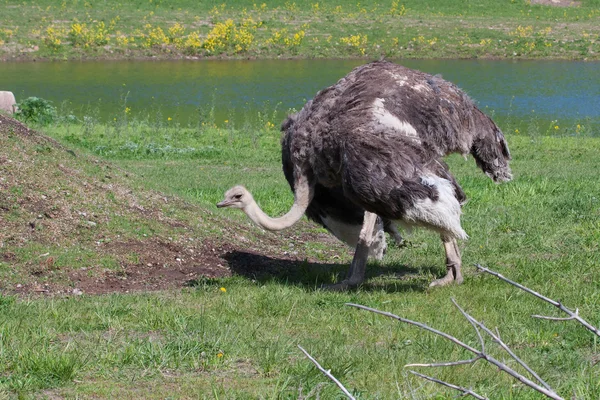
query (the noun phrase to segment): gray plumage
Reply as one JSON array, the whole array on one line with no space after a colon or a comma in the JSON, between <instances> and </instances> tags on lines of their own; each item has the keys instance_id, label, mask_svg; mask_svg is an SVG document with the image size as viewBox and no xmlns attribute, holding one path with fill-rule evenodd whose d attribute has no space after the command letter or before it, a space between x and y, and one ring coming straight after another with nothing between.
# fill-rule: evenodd
<instances>
[{"instance_id":1,"label":"gray plumage","mask_svg":"<svg viewBox=\"0 0 600 400\"><path fill-rule=\"evenodd\" d=\"M321 91L298 113L289 117L281 126L284 132L282 160L284 173L293 190L293 162L290 149L286 142L297 124L305 125L324 136L343 129L368 131L385 142L379 142L379 151L390 152L386 142L391 137L402 138L412 144L422 160L433 160L451 153L472 154L478 166L495 181L506 181L512 178L508 164L510 155L506 141L500 130L492 120L478 109L470 98L456 86L438 76L434 76L389 62L379 61L357 67L334 85ZM333 220L354 226L356 240L363 220L364 209L353 202L348 201L342 186L328 186L316 183L314 198L305 213L309 218L331 230L327 223ZM465 200L464 193L450 174L449 178L457 189L457 197L462 204ZM387 232L393 232L390 218L384 218L383 224ZM381 251L374 253L375 257L382 257ZM354 246L356 241L343 240Z\"/></svg>"},{"instance_id":2,"label":"gray plumage","mask_svg":"<svg viewBox=\"0 0 600 400\"><path fill-rule=\"evenodd\" d=\"M289 117L282 125L282 158L284 174L294 192L295 200L289 212L278 218L272 218L262 212L248 191L240 186L230 189L217 207L240 208L255 222L266 229L279 230L292 226L304 214L324 226L342 240L356 248L347 278L333 288L343 289L360 284L364 279L367 256L381 256L385 243L382 227L391 228L393 220L409 226L422 226L439 232L446 252L447 275L431 285L443 285L462 282L461 259L456 240L468 237L460 224L461 205L465 199L464 193L440 157L452 152L473 155L479 167L497 182L512 179L508 163L510 156L505 139L493 121L478 109L464 92L443 79L380 60L357 68L334 85L321 91L297 113Z\"/></svg>"}]
</instances>

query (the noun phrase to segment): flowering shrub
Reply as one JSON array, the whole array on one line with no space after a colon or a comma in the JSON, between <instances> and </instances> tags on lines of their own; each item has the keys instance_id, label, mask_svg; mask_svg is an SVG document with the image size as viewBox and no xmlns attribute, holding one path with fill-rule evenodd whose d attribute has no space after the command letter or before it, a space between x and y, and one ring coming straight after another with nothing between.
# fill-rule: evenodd
<instances>
[{"instance_id":1,"label":"flowering shrub","mask_svg":"<svg viewBox=\"0 0 600 400\"><path fill-rule=\"evenodd\" d=\"M306 34L304 30L302 29L292 34L289 34L287 29L285 28L280 30L274 30L271 37L265 41L265 44L280 48L282 50L286 49L290 50L294 53L298 53L297 52L304 39Z\"/></svg>"},{"instance_id":2,"label":"flowering shrub","mask_svg":"<svg viewBox=\"0 0 600 400\"><path fill-rule=\"evenodd\" d=\"M405 15L407 10L406 9L404 5L399 5L399 2L396 0L394 0L391 7L388 13L392 16L403 16Z\"/></svg>"},{"instance_id":3,"label":"flowering shrub","mask_svg":"<svg viewBox=\"0 0 600 400\"><path fill-rule=\"evenodd\" d=\"M58 51L61 47L62 43L62 39L61 39L64 35L64 30L57 28L53 26L49 26L46 30L45 35L43 39L45 45L54 51Z\"/></svg>"},{"instance_id":4,"label":"flowering shrub","mask_svg":"<svg viewBox=\"0 0 600 400\"><path fill-rule=\"evenodd\" d=\"M0 28L0 45L2 45L10 40L14 34L16 30L14 31L10 29L4 28Z\"/></svg>"},{"instance_id":5,"label":"flowering shrub","mask_svg":"<svg viewBox=\"0 0 600 400\"><path fill-rule=\"evenodd\" d=\"M168 31L168 38L170 43L175 44L178 48L182 47L183 43L183 38L185 30L185 29L181 24L177 23L176 24L169 28Z\"/></svg>"},{"instance_id":6,"label":"flowering shrub","mask_svg":"<svg viewBox=\"0 0 600 400\"><path fill-rule=\"evenodd\" d=\"M358 51L359 55L364 55L366 52L366 48L368 41L367 35L362 35L358 34L354 35L340 38L340 42Z\"/></svg>"},{"instance_id":7,"label":"flowering shrub","mask_svg":"<svg viewBox=\"0 0 600 400\"><path fill-rule=\"evenodd\" d=\"M146 24L144 28L146 31L142 35L142 46L146 48L158 47L164 45L169 44L170 40L164 32L161 27L154 27L150 24Z\"/></svg>"},{"instance_id":8,"label":"flowering shrub","mask_svg":"<svg viewBox=\"0 0 600 400\"><path fill-rule=\"evenodd\" d=\"M208 32L207 38L203 44L203 47L210 53L215 53L224 52L227 48L233 37L233 34L235 27L233 20L229 19L222 23L217 23L209 33Z\"/></svg>"},{"instance_id":9,"label":"flowering shrub","mask_svg":"<svg viewBox=\"0 0 600 400\"><path fill-rule=\"evenodd\" d=\"M202 40L201 40L199 32L195 31L189 34L183 44L185 51L192 54L196 54L202 46Z\"/></svg>"},{"instance_id":10,"label":"flowering shrub","mask_svg":"<svg viewBox=\"0 0 600 400\"><path fill-rule=\"evenodd\" d=\"M547 37L553 30L549 27L541 30L535 33L532 26L523 27L519 25L514 31L509 32L510 37L511 35L515 39L511 42L515 47L515 54L529 54L536 50L542 51L548 47L552 47L552 41L547 39Z\"/></svg>"},{"instance_id":11,"label":"flowering shrub","mask_svg":"<svg viewBox=\"0 0 600 400\"><path fill-rule=\"evenodd\" d=\"M72 46L87 48L94 46L100 46L108 44L110 40L109 34L109 30L103 21L101 21L89 27L84 23L80 23L76 22L72 24L67 36L70 41ZM111 26L114 26L114 19L111 23Z\"/></svg>"},{"instance_id":12,"label":"flowering shrub","mask_svg":"<svg viewBox=\"0 0 600 400\"><path fill-rule=\"evenodd\" d=\"M115 39L117 44L120 46L125 47L130 43L134 43L134 39L133 37L129 37L125 35L118 31L117 30Z\"/></svg>"},{"instance_id":13,"label":"flowering shrub","mask_svg":"<svg viewBox=\"0 0 600 400\"><path fill-rule=\"evenodd\" d=\"M216 24L208 34L206 39L201 46L210 54L217 54L229 51L236 53L246 52L252 46L254 39L254 32L259 25L249 17L238 26L230 19Z\"/></svg>"}]
</instances>

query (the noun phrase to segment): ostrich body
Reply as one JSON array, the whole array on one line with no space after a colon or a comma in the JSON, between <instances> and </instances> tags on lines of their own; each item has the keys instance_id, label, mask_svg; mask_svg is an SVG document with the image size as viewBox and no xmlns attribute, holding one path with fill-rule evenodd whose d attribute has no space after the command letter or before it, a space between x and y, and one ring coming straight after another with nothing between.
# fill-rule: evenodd
<instances>
[{"instance_id":1,"label":"ostrich body","mask_svg":"<svg viewBox=\"0 0 600 400\"><path fill-rule=\"evenodd\" d=\"M490 118L479 110L465 93L453 84L441 78L385 61L379 61L357 67L334 85L322 91L298 113L290 116L282 125L285 137L295 124L302 123L302 114L308 108L315 109L359 100L364 104L370 105L370 112L360 114L369 121L373 133L385 128L387 135L402 136L421 148L425 159L434 159L451 153L472 154L478 166L495 182L509 181L512 177L509 166L510 154L502 132ZM314 197L306 212L307 217L323 226L339 239L352 247L356 247L363 220L364 210L346 198L342 186L330 187L316 184ZM377 222L376 234L370 249L370 256L381 260L386 248L384 230L392 235L398 244L402 239L392 220L384 218ZM293 161L287 147L283 146L282 156L284 175L294 191Z\"/></svg>"},{"instance_id":2,"label":"ostrich body","mask_svg":"<svg viewBox=\"0 0 600 400\"><path fill-rule=\"evenodd\" d=\"M335 85L321 91L298 112L283 123L282 154L284 173L293 190L295 199L291 210L281 218L271 218L262 212L248 191L240 186L230 189L218 206L240 208L257 224L268 230L280 230L290 227L306 213L336 234L333 220L360 227L356 239L356 249L347 278L333 287L342 289L363 283L369 250L380 235L374 231L379 216L385 221L396 221L408 226L422 226L440 233L446 253L447 275L431 284L438 285L462 282L461 261L456 239L466 239L467 235L460 225L461 204L465 198L462 190L438 156L453 151L474 154L478 164L487 174L488 160L495 166L488 173L497 180L511 177L506 162L508 150L501 134L497 127L491 144L482 138L491 133L474 127L476 118L492 122L473 106L468 97L446 81L385 62L376 62L354 70ZM420 139L419 130L426 137L435 129L451 132L444 141L427 141ZM477 132L462 136L454 124L467 125ZM371 69L378 79L357 79L362 71ZM468 103L470 113L463 112L463 102ZM447 92L452 95L452 102L442 96ZM421 83L415 77L428 77Z\"/></svg>"}]
</instances>

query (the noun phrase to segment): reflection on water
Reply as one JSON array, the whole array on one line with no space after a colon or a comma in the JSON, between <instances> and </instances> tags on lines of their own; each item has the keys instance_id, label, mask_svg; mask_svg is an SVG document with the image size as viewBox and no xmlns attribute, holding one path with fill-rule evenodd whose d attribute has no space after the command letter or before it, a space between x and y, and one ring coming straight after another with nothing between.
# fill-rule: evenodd
<instances>
[{"instance_id":1,"label":"reflection on water","mask_svg":"<svg viewBox=\"0 0 600 400\"><path fill-rule=\"evenodd\" d=\"M227 119L242 124L245 118L256 118L258 112L267 113L276 125L289 109L298 109L319 90L334 83L354 67L365 62L360 60L302 60L212 61L131 61L0 63L0 90L12 90L19 100L29 96L39 96L53 101L55 105L71 110L78 116L95 112L101 120L109 120L129 107L132 115L140 117L151 115L186 123L198 120L199 108L206 114L214 108L215 122L220 123ZM596 125L600 124L600 62L538 61L421 60L404 60L401 64L441 76L457 84L498 120L531 118L533 114L540 120L579 121L588 118L588 122Z\"/></svg>"}]
</instances>

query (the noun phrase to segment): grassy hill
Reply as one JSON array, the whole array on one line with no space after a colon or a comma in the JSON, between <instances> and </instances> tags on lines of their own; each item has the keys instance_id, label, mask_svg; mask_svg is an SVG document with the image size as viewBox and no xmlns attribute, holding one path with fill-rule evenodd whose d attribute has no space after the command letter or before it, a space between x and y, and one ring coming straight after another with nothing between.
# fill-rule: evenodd
<instances>
[{"instance_id":1,"label":"grassy hill","mask_svg":"<svg viewBox=\"0 0 600 400\"><path fill-rule=\"evenodd\" d=\"M8 117L0 115L0 273L0 290L5 293L22 293L68 294L73 292L100 293L152 290L179 287L192 283L199 278L230 276L231 272L224 257L229 252L250 248L246 236L264 242L261 253L269 254L284 243L281 237L263 233L243 226L235 228L203 207L182 201L176 197L142 189L139 183L141 177L126 171L114 164L84 153L76 152Z\"/></svg>"}]
</instances>

